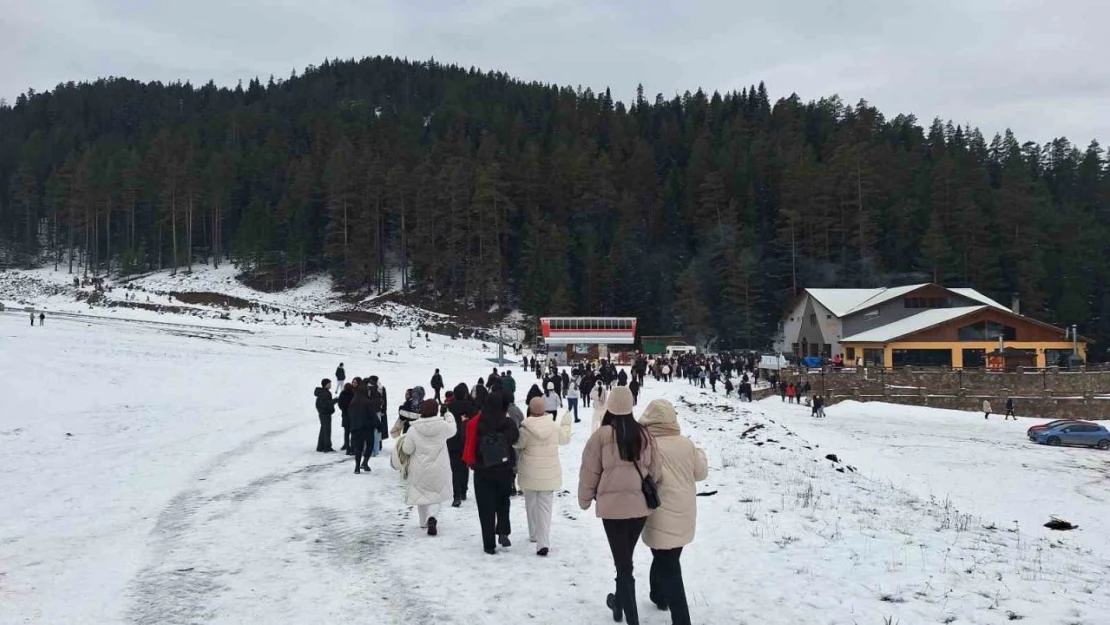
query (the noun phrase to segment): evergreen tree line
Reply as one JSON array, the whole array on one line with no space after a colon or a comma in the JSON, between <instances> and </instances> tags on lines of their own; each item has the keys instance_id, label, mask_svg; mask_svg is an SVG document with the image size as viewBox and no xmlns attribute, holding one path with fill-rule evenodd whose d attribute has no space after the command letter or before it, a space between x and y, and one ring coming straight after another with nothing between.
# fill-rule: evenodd
<instances>
[{"instance_id":1,"label":"evergreen tree line","mask_svg":"<svg viewBox=\"0 0 1110 625\"><path fill-rule=\"evenodd\" d=\"M342 290L363 294L398 289L432 304L519 307L529 314L633 315L642 334L683 332L692 338L737 348L767 346L792 295L805 286L870 287L926 280L978 289L1004 302L1017 293L1026 313L1059 325L1078 324L1083 334L1110 340L1110 261L1107 250L1110 174L1097 141L1082 150L1062 138L1043 145L1019 142L1010 131L987 140L977 129L935 121L925 129L911 114L887 119L864 100L852 107L833 97L804 103L795 95L771 104L764 84L725 94L685 93L681 97L645 99L641 88L628 106L605 93L514 80L505 74L379 56L358 61L329 61L288 78L226 88L105 79L21 95L12 106L0 105L0 262L11 268L46 264L83 275L132 274L158 269L188 271L198 264L234 263L254 285L284 289L314 272L327 271Z\"/></svg>"}]
</instances>

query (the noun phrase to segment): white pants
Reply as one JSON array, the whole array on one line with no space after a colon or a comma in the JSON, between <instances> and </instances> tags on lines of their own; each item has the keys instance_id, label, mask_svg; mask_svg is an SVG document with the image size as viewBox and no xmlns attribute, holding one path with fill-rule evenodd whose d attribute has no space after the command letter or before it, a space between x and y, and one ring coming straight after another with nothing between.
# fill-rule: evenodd
<instances>
[{"instance_id":1,"label":"white pants","mask_svg":"<svg viewBox=\"0 0 1110 625\"><path fill-rule=\"evenodd\" d=\"M537 549L550 548L550 533L552 520L553 500L553 491L535 491L525 490L524 493L530 541L537 543Z\"/></svg>"},{"instance_id":2,"label":"white pants","mask_svg":"<svg viewBox=\"0 0 1110 625\"><path fill-rule=\"evenodd\" d=\"M437 516L439 504L427 504L425 505L418 505L416 506L418 513L419 520L421 528L426 528L428 523L429 518Z\"/></svg>"}]
</instances>

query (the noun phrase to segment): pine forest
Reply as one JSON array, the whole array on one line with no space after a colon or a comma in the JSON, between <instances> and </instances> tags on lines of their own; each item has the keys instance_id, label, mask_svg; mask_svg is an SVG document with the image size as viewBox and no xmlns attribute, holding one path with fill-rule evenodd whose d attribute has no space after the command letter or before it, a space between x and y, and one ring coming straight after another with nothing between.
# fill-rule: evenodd
<instances>
[{"instance_id":1,"label":"pine forest","mask_svg":"<svg viewBox=\"0 0 1110 625\"><path fill-rule=\"evenodd\" d=\"M871 287L934 281L949 286L971 286L1005 303L1019 295L1024 313L1095 338L1091 359L1104 361L1110 341L1110 176L1099 144L1075 145L1062 137L1041 146L1006 133L987 138L976 128L900 114L889 118L864 101L851 105L834 96L806 103L794 95L772 102L763 83L724 93L688 92L679 97L647 99L641 89L628 104L588 89L522 82L501 73L378 56L357 61L326 61L297 75L230 88L105 79L28 93L0 106L0 267L50 266L84 276L129 275L155 270L189 271L200 265L235 264L248 284L269 290L286 288L315 273L328 272L340 290L363 296L393 290L433 308L519 309L528 314L636 315L640 334L681 334L725 348L768 348L788 301L804 287Z\"/></svg>"}]
</instances>

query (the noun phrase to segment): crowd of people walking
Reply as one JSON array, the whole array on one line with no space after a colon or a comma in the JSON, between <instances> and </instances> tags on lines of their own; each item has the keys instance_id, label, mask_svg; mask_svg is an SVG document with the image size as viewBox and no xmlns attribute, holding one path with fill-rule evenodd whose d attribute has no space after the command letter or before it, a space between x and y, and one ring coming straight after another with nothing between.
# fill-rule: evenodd
<instances>
[{"instance_id":1,"label":"crowd of people walking","mask_svg":"<svg viewBox=\"0 0 1110 625\"><path fill-rule=\"evenodd\" d=\"M696 520L695 482L706 479L709 467L704 452L681 433L675 406L664 400L650 401L637 422L634 413L639 393L652 366L645 360L626 369L604 362L562 368L525 358L538 379L525 396L523 412L516 404L516 382L511 373L494 370L472 387L460 382L449 392L438 368L431 378L432 398L419 385L407 390L391 429L387 426L386 389L374 375L347 381L342 363L334 375L341 389L334 397L331 379L324 379L314 393L320 424L317 452L331 452L331 420L338 406L344 431L344 450L355 457L355 473L370 472L367 460L381 452L383 439L393 438L390 462L405 482L405 504L416 508L420 527L431 537L440 534L440 505L462 506L472 485L483 551L492 555L512 546L510 513L513 495L523 494L530 543L539 557L547 557L554 547L552 532L555 494L563 489L563 469L559 449L572 441L580 400L593 416L580 464L577 500L583 511L593 507L604 527L614 565L615 585L604 601L614 619L635 625L639 623L632 555L640 541L652 550L653 560L649 576L649 599L660 609L669 610L674 625L691 623L680 566L681 550L694 539Z\"/></svg>"}]
</instances>

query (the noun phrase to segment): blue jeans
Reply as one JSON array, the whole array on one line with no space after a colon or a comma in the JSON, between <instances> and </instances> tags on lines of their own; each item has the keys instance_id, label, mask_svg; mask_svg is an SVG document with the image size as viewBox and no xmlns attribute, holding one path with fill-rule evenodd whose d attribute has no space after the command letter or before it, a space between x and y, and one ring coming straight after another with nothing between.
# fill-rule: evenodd
<instances>
[{"instance_id":1,"label":"blue jeans","mask_svg":"<svg viewBox=\"0 0 1110 625\"><path fill-rule=\"evenodd\" d=\"M381 434L379 430L374 430L373 435L373 441L369 455L372 457L376 457L379 455L381 446Z\"/></svg>"},{"instance_id":2,"label":"blue jeans","mask_svg":"<svg viewBox=\"0 0 1110 625\"><path fill-rule=\"evenodd\" d=\"M573 411L575 421L579 421L578 410L578 398L567 398L568 406L568 410Z\"/></svg>"}]
</instances>

